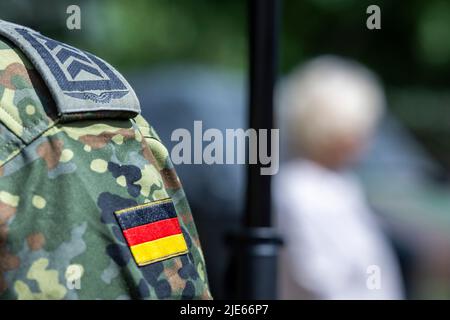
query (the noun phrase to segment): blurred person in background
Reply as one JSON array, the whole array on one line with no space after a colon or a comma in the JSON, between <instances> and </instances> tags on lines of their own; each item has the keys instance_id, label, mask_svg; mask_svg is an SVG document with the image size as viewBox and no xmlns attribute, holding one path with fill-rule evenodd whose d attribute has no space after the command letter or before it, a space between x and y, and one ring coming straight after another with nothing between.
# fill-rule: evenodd
<instances>
[{"instance_id":1,"label":"blurred person in background","mask_svg":"<svg viewBox=\"0 0 450 320\"><path fill-rule=\"evenodd\" d=\"M274 192L279 232L284 236L286 244L281 256L280 277L280 298L285 299L403 299L403 291L398 263L394 254L365 198L362 188L350 170L367 146L385 107L385 99L383 91L375 77L370 71L355 62L332 56L324 56L315 59L292 73L281 87L279 99L279 126L283 132L281 144L286 143L287 157L274 181Z\"/></svg>"}]
</instances>

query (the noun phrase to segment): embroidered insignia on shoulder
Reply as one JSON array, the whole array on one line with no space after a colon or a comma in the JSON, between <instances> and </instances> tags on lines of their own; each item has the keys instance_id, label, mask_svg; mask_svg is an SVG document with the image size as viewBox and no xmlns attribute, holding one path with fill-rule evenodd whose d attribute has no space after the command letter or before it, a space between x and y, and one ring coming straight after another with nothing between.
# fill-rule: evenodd
<instances>
[{"instance_id":1,"label":"embroidered insignia on shoulder","mask_svg":"<svg viewBox=\"0 0 450 320\"><path fill-rule=\"evenodd\" d=\"M86 100L90 100L95 102L104 103L108 103L113 99L117 99L122 97L128 93L125 91L118 91L116 92L104 92L98 95L94 93L88 92L83 93L81 92L73 92L65 93L68 95L77 98Z\"/></svg>"},{"instance_id":2,"label":"embroidered insignia on shoulder","mask_svg":"<svg viewBox=\"0 0 450 320\"><path fill-rule=\"evenodd\" d=\"M140 112L139 102L132 88L122 76L111 66L99 58L91 54L44 36L34 30L8 22L0 20L0 35L2 35L17 45L31 61L46 83L58 107L59 113L64 114L82 112L105 111L129 111L135 114Z\"/></svg>"},{"instance_id":3,"label":"embroidered insignia on shoulder","mask_svg":"<svg viewBox=\"0 0 450 320\"><path fill-rule=\"evenodd\" d=\"M168 198L117 211L116 210L115 214L133 256L138 266L142 266L159 261L187 253L188 251L187 245L180 226L172 200Z\"/></svg>"}]
</instances>

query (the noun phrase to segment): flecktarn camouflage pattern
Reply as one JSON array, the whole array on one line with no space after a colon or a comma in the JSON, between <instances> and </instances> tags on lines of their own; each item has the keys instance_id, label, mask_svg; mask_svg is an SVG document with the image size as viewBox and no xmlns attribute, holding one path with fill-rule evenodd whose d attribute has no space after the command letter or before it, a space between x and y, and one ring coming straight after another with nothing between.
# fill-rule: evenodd
<instances>
[{"instance_id":1,"label":"flecktarn camouflage pattern","mask_svg":"<svg viewBox=\"0 0 450 320\"><path fill-rule=\"evenodd\" d=\"M165 148L151 126L137 113L121 112L121 106L108 109L108 103L126 97L128 85L106 94L96 89L110 87L102 85L87 92L80 86L77 91L61 90L71 98L90 101L87 108L60 106L65 100L56 100L54 91L58 84L48 85L52 78L49 70L36 67L41 52L17 46L14 39L0 36L0 299L210 299L210 295L204 261L197 233L185 195ZM85 56L71 47L44 38L38 42L61 61L60 66L69 81L92 74L99 78L113 76L103 69L96 70L92 56ZM158 240L159 247L141 247L141 242ZM117 215L132 213L136 216L123 216L120 224ZM134 241L136 251L130 251L130 241ZM143 231L152 229L152 237ZM130 235L127 228L133 229L135 233ZM164 241L171 234L171 241ZM145 218L140 227L138 222ZM56 53L65 50L63 55Z\"/></svg>"}]
</instances>

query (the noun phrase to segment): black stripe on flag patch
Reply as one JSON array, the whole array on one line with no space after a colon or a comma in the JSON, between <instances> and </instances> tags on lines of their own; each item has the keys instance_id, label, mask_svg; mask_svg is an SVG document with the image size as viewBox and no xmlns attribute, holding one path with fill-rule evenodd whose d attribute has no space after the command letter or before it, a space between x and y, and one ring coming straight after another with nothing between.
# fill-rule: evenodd
<instances>
[{"instance_id":1,"label":"black stripe on flag patch","mask_svg":"<svg viewBox=\"0 0 450 320\"><path fill-rule=\"evenodd\" d=\"M147 224L166 219L173 218L177 217L175 208L170 198L158 201L152 202L142 205L121 210L116 212L116 216L121 227L124 230L138 226Z\"/></svg>"}]
</instances>

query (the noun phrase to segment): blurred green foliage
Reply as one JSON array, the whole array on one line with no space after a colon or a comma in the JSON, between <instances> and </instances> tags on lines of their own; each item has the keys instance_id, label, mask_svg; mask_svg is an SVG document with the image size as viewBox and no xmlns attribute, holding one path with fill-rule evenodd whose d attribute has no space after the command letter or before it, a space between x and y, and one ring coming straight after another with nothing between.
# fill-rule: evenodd
<instances>
[{"instance_id":1,"label":"blurred green foliage","mask_svg":"<svg viewBox=\"0 0 450 320\"><path fill-rule=\"evenodd\" d=\"M449 91L450 77L450 0L417 0L403 1L381 0L283 0L282 10L280 70L285 73L301 62L320 54L331 53L353 58L367 65L380 75L387 89L390 107L416 134L442 163L450 168L450 144L444 141L450 141ZM106 59L121 69L150 67L157 64L180 63L196 63L235 69L245 71L247 66L247 4L245 0L136 0L132 1L106 0L1 0L0 5L0 18L34 27L44 33L90 51ZM82 31L70 31L65 27L66 9L69 4L78 4L82 11ZM381 30L367 30L366 25L366 7L375 3L381 7Z\"/></svg>"},{"instance_id":2,"label":"blurred green foliage","mask_svg":"<svg viewBox=\"0 0 450 320\"><path fill-rule=\"evenodd\" d=\"M126 67L138 67L176 61L195 62L243 69L247 66L246 56L247 4L245 0L135 0L131 1L109 0L1 0L0 5L0 18L36 27L43 32L82 47L99 55L115 64ZM334 53L354 58L368 65L380 74L387 85L428 85L446 87L450 79L450 3L446 0L411 0L407 3L399 1L381 0L374 2L370 0L283 0L282 4L281 49L281 71L287 71L305 59L324 53ZM76 3L82 9L82 31L68 31L65 26L67 5ZM371 4L380 5L382 18L382 29L373 31L365 27L367 17L366 8Z\"/></svg>"},{"instance_id":3,"label":"blurred green foliage","mask_svg":"<svg viewBox=\"0 0 450 320\"><path fill-rule=\"evenodd\" d=\"M64 0L53 1L47 0L3 0L0 4L0 18L35 27L43 33L70 43L90 51L123 68L147 66L175 61L190 63L217 64L230 67L244 68L246 47L246 1L166 0L135 0L131 1L109 0L76 1ZM82 29L70 31L66 27L66 7L71 4L77 4L81 7Z\"/></svg>"},{"instance_id":4,"label":"blurred green foliage","mask_svg":"<svg viewBox=\"0 0 450 320\"><path fill-rule=\"evenodd\" d=\"M399 1L342 0L338 1L314 0L292 1L287 0L284 5L283 42L284 67L289 68L299 60L311 57L321 53L334 53L350 57L366 64L379 73L387 85L403 86L424 84L444 88L450 83L450 6L450 2L438 0L423 1L413 0L407 2ZM372 4L378 4L381 9L381 30L369 30L364 26L367 18L366 8Z\"/></svg>"}]
</instances>

